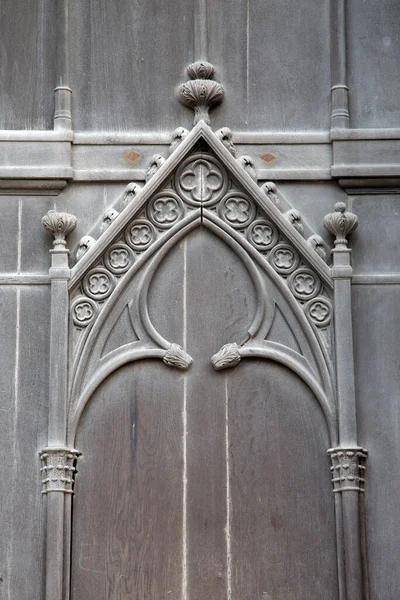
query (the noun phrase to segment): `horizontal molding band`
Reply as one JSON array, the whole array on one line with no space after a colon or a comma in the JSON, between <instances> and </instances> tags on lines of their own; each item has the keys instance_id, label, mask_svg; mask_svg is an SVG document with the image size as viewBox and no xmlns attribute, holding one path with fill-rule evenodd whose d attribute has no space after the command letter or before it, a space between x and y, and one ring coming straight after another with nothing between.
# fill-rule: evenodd
<instances>
[{"instance_id":1,"label":"horizontal molding band","mask_svg":"<svg viewBox=\"0 0 400 600\"><path fill-rule=\"evenodd\" d=\"M16 274L0 274L0 285L8 286L11 285L50 285L50 281L48 275L30 274Z\"/></svg>"},{"instance_id":2,"label":"horizontal molding band","mask_svg":"<svg viewBox=\"0 0 400 600\"><path fill-rule=\"evenodd\" d=\"M28 167L20 166L0 166L0 179L71 179L74 173L72 167L55 165L51 167L32 166Z\"/></svg>"},{"instance_id":3,"label":"horizontal molding band","mask_svg":"<svg viewBox=\"0 0 400 600\"><path fill-rule=\"evenodd\" d=\"M63 131L45 130L0 130L0 141L17 141L15 142L24 141L49 141L47 142L56 141L68 141L72 142L73 138L73 132L67 130Z\"/></svg>"},{"instance_id":4,"label":"horizontal molding band","mask_svg":"<svg viewBox=\"0 0 400 600\"><path fill-rule=\"evenodd\" d=\"M400 285L400 273L383 274L372 273L368 274L357 274L353 275L352 280L352 285Z\"/></svg>"},{"instance_id":5,"label":"horizontal molding band","mask_svg":"<svg viewBox=\"0 0 400 600\"><path fill-rule=\"evenodd\" d=\"M332 178L333 177L395 177L400 175L400 164L382 165L384 164L355 164L351 165L341 164L332 166L331 171Z\"/></svg>"},{"instance_id":6,"label":"horizontal molding band","mask_svg":"<svg viewBox=\"0 0 400 600\"><path fill-rule=\"evenodd\" d=\"M332 128L330 138L332 140L361 140L394 139L400 139L400 128L393 128L357 129Z\"/></svg>"}]
</instances>

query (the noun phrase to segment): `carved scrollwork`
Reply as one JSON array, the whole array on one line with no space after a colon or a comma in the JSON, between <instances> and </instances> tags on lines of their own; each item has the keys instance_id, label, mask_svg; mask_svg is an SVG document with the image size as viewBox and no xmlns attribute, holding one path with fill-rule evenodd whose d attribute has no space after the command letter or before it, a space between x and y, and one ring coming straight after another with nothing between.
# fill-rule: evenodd
<instances>
[{"instance_id":1,"label":"carved scrollwork","mask_svg":"<svg viewBox=\"0 0 400 600\"><path fill-rule=\"evenodd\" d=\"M76 297L71 305L71 313L74 324L78 327L83 328L88 326L94 319L97 313L97 306L95 302L89 298L85 296Z\"/></svg>"},{"instance_id":2,"label":"carved scrollwork","mask_svg":"<svg viewBox=\"0 0 400 600\"><path fill-rule=\"evenodd\" d=\"M109 297L114 289L115 283L114 277L107 269L100 267L94 267L85 277L82 284L82 288L87 296L95 300L103 300Z\"/></svg>"},{"instance_id":3,"label":"carved scrollwork","mask_svg":"<svg viewBox=\"0 0 400 600\"><path fill-rule=\"evenodd\" d=\"M301 267L291 275L288 281L289 287L296 298L300 300L308 300L317 296L321 288L321 282L317 275L310 269L305 267Z\"/></svg>"},{"instance_id":4,"label":"carved scrollwork","mask_svg":"<svg viewBox=\"0 0 400 600\"><path fill-rule=\"evenodd\" d=\"M178 169L175 180L176 188L182 198L190 205L199 205L200 203L206 206L212 205L219 201L226 192L228 185L228 178L225 170L216 159L210 156L205 157L202 153L191 156L183 162L182 166Z\"/></svg>"},{"instance_id":5,"label":"carved scrollwork","mask_svg":"<svg viewBox=\"0 0 400 600\"><path fill-rule=\"evenodd\" d=\"M279 234L277 229L270 221L262 220L255 220L250 226L247 231L247 237L252 245L262 252L269 250L275 246L279 238Z\"/></svg>"},{"instance_id":6,"label":"carved scrollwork","mask_svg":"<svg viewBox=\"0 0 400 600\"><path fill-rule=\"evenodd\" d=\"M193 361L192 357L180 346L177 344L171 344L167 350L163 358L163 362L168 365L182 370L186 370L189 368Z\"/></svg>"},{"instance_id":7,"label":"carved scrollwork","mask_svg":"<svg viewBox=\"0 0 400 600\"><path fill-rule=\"evenodd\" d=\"M148 205L148 217L155 226L161 229L168 229L181 219L184 213L183 205L181 200L178 195L171 191L165 190L154 197Z\"/></svg>"},{"instance_id":8,"label":"carved scrollwork","mask_svg":"<svg viewBox=\"0 0 400 600\"><path fill-rule=\"evenodd\" d=\"M40 454L42 465L41 471L42 475L42 493L45 494L55 492L73 493L74 474L76 470L75 465L78 454L76 450L68 448L46 448Z\"/></svg>"},{"instance_id":9,"label":"carved scrollwork","mask_svg":"<svg viewBox=\"0 0 400 600\"><path fill-rule=\"evenodd\" d=\"M241 361L241 357L239 347L236 343L228 343L223 346L217 353L212 356L211 361L215 370L220 370L236 366Z\"/></svg>"},{"instance_id":10,"label":"carved scrollwork","mask_svg":"<svg viewBox=\"0 0 400 600\"><path fill-rule=\"evenodd\" d=\"M120 275L126 272L130 267L133 263L134 259L131 249L123 243L117 243L110 247L104 257L104 262L106 266L111 272L115 274Z\"/></svg>"},{"instance_id":11,"label":"carved scrollwork","mask_svg":"<svg viewBox=\"0 0 400 600\"><path fill-rule=\"evenodd\" d=\"M330 324L331 319L332 315L332 306L330 302L323 296L318 296L307 303L305 307L305 312L309 320L317 326L321 328L326 327Z\"/></svg>"},{"instance_id":12,"label":"carved scrollwork","mask_svg":"<svg viewBox=\"0 0 400 600\"><path fill-rule=\"evenodd\" d=\"M218 208L219 215L231 226L236 229L242 229L248 226L254 219L256 212L255 205L249 197L242 193L236 192L231 192L222 199Z\"/></svg>"},{"instance_id":13,"label":"carved scrollwork","mask_svg":"<svg viewBox=\"0 0 400 600\"><path fill-rule=\"evenodd\" d=\"M277 272L283 275L288 275L295 271L299 264L300 260L298 254L292 247L285 243L281 243L276 246L272 250L269 256L270 263Z\"/></svg>"},{"instance_id":14,"label":"carved scrollwork","mask_svg":"<svg viewBox=\"0 0 400 600\"><path fill-rule=\"evenodd\" d=\"M146 250L153 242L156 236L153 226L147 221L143 219L138 219L140 220L133 221L128 227L125 232L125 239L128 245L134 250L140 252Z\"/></svg>"},{"instance_id":15,"label":"carved scrollwork","mask_svg":"<svg viewBox=\"0 0 400 600\"><path fill-rule=\"evenodd\" d=\"M332 473L333 491L335 493L346 491L364 492L365 476L366 467L365 463L369 453L365 449L358 447L350 448L338 447L329 449L327 453L331 456L332 465L330 469Z\"/></svg>"}]
</instances>

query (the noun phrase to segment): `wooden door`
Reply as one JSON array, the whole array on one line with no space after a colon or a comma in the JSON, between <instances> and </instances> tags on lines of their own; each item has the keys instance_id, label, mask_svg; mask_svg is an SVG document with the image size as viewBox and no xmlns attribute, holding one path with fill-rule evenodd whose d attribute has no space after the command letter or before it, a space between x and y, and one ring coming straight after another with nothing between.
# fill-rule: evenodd
<instances>
[{"instance_id":1,"label":"wooden door","mask_svg":"<svg viewBox=\"0 0 400 600\"><path fill-rule=\"evenodd\" d=\"M181 344L193 358L192 366L183 373L151 358L126 364L107 377L94 393L79 422L75 443L81 453L76 477L72 533L71 600L223 600L337 600L338 594L334 506L326 449L330 446L329 434L320 405L311 389L288 367L273 361L250 357L231 369L216 371L209 360L225 343L245 340L259 301L249 269L231 247L200 223L164 256L151 279L147 300L148 314L156 330L165 338ZM135 313L123 310L107 341L109 350L135 338ZM275 306L269 336L298 352L296 335L283 312ZM265 274L261 275L267 297L274 298L274 287ZM140 285L141 271L130 287Z\"/></svg>"}]
</instances>

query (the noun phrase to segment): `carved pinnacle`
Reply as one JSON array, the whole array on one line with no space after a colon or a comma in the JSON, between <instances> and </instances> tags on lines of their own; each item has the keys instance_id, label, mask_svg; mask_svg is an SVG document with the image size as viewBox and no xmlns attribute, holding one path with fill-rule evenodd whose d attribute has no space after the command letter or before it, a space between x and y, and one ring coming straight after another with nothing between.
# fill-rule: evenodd
<instances>
[{"instance_id":1,"label":"carved pinnacle","mask_svg":"<svg viewBox=\"0 0 400 600\"><path fill-rule=\"evenodd\" d=\"M77 222L77 218L73 215L61 212L57 212L54 210L49 210L47 214L42 219L42 223L46 230L48 230L54 237L53 245L55 248L60 247L66 247L66 236L75 229Z\"/></svg>"},{"instance_id":2,"label":"carved pinnacle","mask_svg":"<svg viewBox=\"0 0 400 600\"><path fill-rule=\"evenodd\" d=\"M347 247L347 236L358 227L358 219L355 214L346 211L346 204L343 202L339 202L335 204L335 212L325 216L323 223L325 228L332 234L336 236L335 243L334 241L335 246L341 244Z\"/></svg>"},{"instance_id":3,"label":"carved pinnacle","mask_svg":"<svg viewBox=\"0 0 400 600\"><path fill-rule=\"evenodd\" d=\"M209 111L223 101L225 93L222 85L212 80L215 73L215 68L211 63L200 61L188 66L187 71L191 81L180 85L178 89L178 97L181 102L194 110L194 126L202 119L210 126L210 120Z\"/></svg>"}]
</instances>

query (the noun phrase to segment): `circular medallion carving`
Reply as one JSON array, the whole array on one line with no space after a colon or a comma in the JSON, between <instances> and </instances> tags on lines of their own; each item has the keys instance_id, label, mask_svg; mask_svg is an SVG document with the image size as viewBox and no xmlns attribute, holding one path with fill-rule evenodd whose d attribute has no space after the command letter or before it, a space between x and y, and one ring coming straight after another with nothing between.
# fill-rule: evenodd
<instances>
[{"instance_id":1,"label":"circular medallion carving","mask_svg":"<svg viewBox=\"0 0 400 600\"><path fill-rule=\"evenodd\" d=\"M271 249L278 242L279 235L277 230L273 224L265 220L257 220L250 225L247 232L247 237L251 244L261 251L266 251Z\"/></svg>"},{"instance_id":2,"label":"circular medallion carving","mask_svg":"<svg viewBox=\"0 0 400 600\"><path fill-rule=\"evenodd\" d=\"M218 208L219 214L223 219L225 221L235 229L242 229L251 223L254 218L256 213L256 209L252 201L248 197L241 193L237 192L231 192L224 197Z\"/></svg>"},{"instance_id":3,"label":"circular medallion carving","mask_svg":"<svg viewBox=\"0 0 400 600\"><path fill-rule=\"evenodd\" d=\"M87 296L95 300L102 300L111 295L115 284L114 278L110 272L106 269L101 267L97 267L89 272L84 279L82 285L84 291Z\"/></svg>"},{"instance_id":4,"label":"circular medallion carving","mask_svg":"<svg viewBox=\"0 0 400 600\"><path fill-rule=\"evenodd\" d=\"M89 325L95 316L97 310L96 303L92 300L84 296L80 296L74 300L71 306L71 312L73 321L76 326L81 327L85 327Z\"/></svg>"},{"instance_id":5,"label":"circular medallion carving","mask_svg":"<svg viewBox=\"0 0 400 600\"><path fill-rule=\"evenodd\" d=\"M302 267L292 274L289 280L289 286L294 296L300 300L308 300L318 295L321 287L321 282L317 275L311 270L305 267Z\"/></svg>"},{"instance_id":6,"label":"circular medallion carving","mask_svg":"<svg viewBox=\"0 0 400 600\"><path fill-rule=\"evenodd\" d=\"M148 214L149 218L153 224L162 229L167 229L173 226L176 222L182 218L184 211L182 203L179 197L174 192L168 191L163 191L155 196L149 204L148 207Z\"/></svg>"},{"instance_id":7,"label":"circular medallion carving","mask_svg":"<svg viewBox=\"0 0 400 600\"><path fill-rule=\"evenodd\" d=\"M110 247L110 248L105 255L104 260L106 266L112 273L117 274L123 274L129 269L133 262L133 255L131 249L123 243L117 243Z\"/></svg>"},{"instance_id":8,"label":"circular medallion carving","mask_svg":"<svg viewBox=\"0 0 400 600\"><path fill-rule=\"evenodd\" d=\"M155 238L155 232L153 227L148 221L139 219L135 221L129 225L125 232L125 239L128 244L133 250L138 251L144 251L151 245Z\"/></svg>"},{"instance_id":9,"label":"circular medallion carving","mask_svg":"<svg viewBox=\"0 0 400 600\"><path fill-rule=\"evenodd\" d=\"M305 311L307 316L316 326L321 327L325 327L330 324L332 313L332 307L330 303L327 299L322 296L320 296L313 299L306 304Z\"/></svg>"},{"instance_id":10,"label":"circular medallion carving","mask_svg":"<svg viewBox=\"0 0 400 600\"><path fill-rule=\"evenodd\" d=\"M190 205L197 205L202 204L206 206L212 205L219 201L226 192L228 187L228 178L225 169L217 161L214 157L202 154L197 154L188 158L177 171L175 182L177 190L182 198Z\"/></svg>"},{"instance_id":11,"label":"circular medallion carving","mask_svg":"<svg viewBox=\"0 0 400 600\"><path fill-rule=\"evenodd\" d=\"M297 253L292 247L287 244L282 243L277 245L271 252L269 259L272 265L277 272L284 275L287 275L293 272L298 266L300 261L299 257Z\"/></svg>"}]
</instances>

